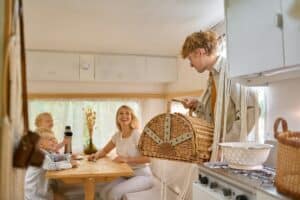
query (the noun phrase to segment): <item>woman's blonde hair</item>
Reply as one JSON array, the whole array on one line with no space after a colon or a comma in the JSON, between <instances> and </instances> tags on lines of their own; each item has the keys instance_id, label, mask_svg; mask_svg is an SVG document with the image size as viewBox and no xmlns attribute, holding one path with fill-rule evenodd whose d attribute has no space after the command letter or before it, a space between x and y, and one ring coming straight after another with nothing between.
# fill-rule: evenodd
<instances>
[{"instance_id":1,"label":"woman's blonde hair","mask_svg":"<svg viewBox=\"0 0 300 200\"><path fill-rule=\"evenodd\" d=\"M131 115L132 121L131 119L130 128L133 129L137 129L139 127L139 123L137 118L135 114L134 115L134 111L130 107L126 105L123 105L119 107L116 114L116 124L119 131L123 131L121 130L121 126L118 121L118 116L121 109L125 109L129 111Z\"/></svg>"},{"instance_id":2,"label":"woman's blonde hair","mask_svg":"<svg viewBox=\"0 0 300 200\"><path fill-rule=\"evenodd\" d=\"M35 119L35 125L36 127L40 127L41 121L42 121L44 117L48 117L53 118L51 114L52 113L47 112L43 112L43 113L38 114L36 118Z\"/></svg>"},{"instance_id":3,"label":"woman's blonde hair","mask_svg":"<svg viewBox=\"0 0 300 200\"><path fill-rule=\"evenodd\" d=\"M218 43L218 37L216 33L212 31L207 31L203 32L202 31L198 32L195 32L190 35L186 38L181 51L181 54L183 58L187 58L189 54L195 51L196 49L201 48L205 49L205 50L209 56L216 52Z\"/></svg>"}]
</instances>

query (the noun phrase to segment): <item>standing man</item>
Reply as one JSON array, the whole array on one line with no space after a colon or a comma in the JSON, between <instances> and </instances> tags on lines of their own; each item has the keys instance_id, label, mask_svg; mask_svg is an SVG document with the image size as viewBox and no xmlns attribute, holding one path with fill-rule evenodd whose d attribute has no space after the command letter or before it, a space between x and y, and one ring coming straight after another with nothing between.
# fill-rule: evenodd
<instances>
[{"instance_id":1,"label":"standing man","mask_svg":"<svg viewBox=\"0 0 300 200\"><path fill-rule=\"evenodd\" d=\"M195 69L200 73L208 71L209 73L208 85L201 99L190 98L184 99L184 106L194 111L198 117L205 119L206 121L214 123L215 127L213 149L212 156L212 160L216 160L217 150L217 143L225 141L240 141L242 129L244 126L244 132L249 133L257 120L255 118L255 108L258 107L258 102L254 93L250 92L247 94L243 94L240 86L236 84L231 84L230 80L227 77L227 71L228 69L226 59L218 53L218 38L216 33L209 31L203 32L202 31L193 33L187 37L183 45L181 53L182 57L189 59L191 67ZM246 95L246 100L243 104L241 100L241 95ZM246 116L245 120L241 123L242 116ZM241 109L241 102L245 108L246 109Z\"/></svg>"}]
</instances>

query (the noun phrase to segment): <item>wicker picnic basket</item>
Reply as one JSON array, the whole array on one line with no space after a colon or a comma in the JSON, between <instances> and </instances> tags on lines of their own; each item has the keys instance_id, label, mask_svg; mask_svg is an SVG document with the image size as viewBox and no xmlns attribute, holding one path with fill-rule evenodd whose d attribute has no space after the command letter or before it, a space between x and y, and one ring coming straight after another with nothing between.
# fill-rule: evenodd
<instances>
[{"instance_id":1,"label":"wicker picnic basket","mask_svg":"<svg viewBox=\"0 0 300 200\"><path fill-rule=\"evenodd\" d=\"M282 118L278 118L275 122L274 127L274 133L275 137L278 141L277 160L275 184L278 191L291 197L296 199L300 199L300 161L299 157L300 153L300 132L292 132L288 130L288 126L286 120ZM282 132L278 132L278 127L281 122Z\"/></svg>"},{"instance_id":2,"label":"wicker picnic basket","mask_svg":"<svg viewBox=\"0 0 300 200\"><path fill-rule=\"evenodd\" d=\"M208 161L210 159L211 147L213 140L214 125L196 117L191 116L191 111L189 116L178 113L173 113L168 112L156 116L147 123L143 131L139 141L139 148L143 155L147 156L172 160L177 160L189 162L195 162L199 163Z\"/></svg>"}]
</instances>

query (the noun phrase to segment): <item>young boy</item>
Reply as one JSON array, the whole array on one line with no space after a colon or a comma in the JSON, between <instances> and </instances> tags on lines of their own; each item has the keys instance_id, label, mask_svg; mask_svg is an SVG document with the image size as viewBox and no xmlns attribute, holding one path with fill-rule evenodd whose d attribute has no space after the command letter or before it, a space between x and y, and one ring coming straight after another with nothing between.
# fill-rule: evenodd
<instances>
[{"instance_id":1,"label":"young boy","mask_svg":"<svg viewBox=\"0 0 300 200\"><path fill-rule=\"evenodd\" d=\"M52 113L47 112L43 112L38 115L35 120L35 124L38 130L40 128L45 128L51 130L52 130L53 126L53 118L51 114ZM55 152L58 152L66 143L67 145L69 141L70 142L68 139L64 139L61 143L57 143L57 145L55 149ZM54 137L54 134L53 135Z\"/></svg>"},{"instance_id":2,"label":"young boy","mask_svg":"<svg viewBox=\"0 0 300 200\"><path fill-rule=\"evenodd\" d=\"M76 166L76 161L71 161L71 154L58 154L54 153L56 149L57 145L57 141L52 131L46 128L40 128L35 131L41 136L40 140L37 144L41 151L45 154L45 158L41 167L37 167L29 166L27 169L25 177L25 200L32 200L36 199L43 200L50 200L54 199L53 191L54 182L45 178L46 170L55 170L68 169Z\"/></svg>"}]
</instances>

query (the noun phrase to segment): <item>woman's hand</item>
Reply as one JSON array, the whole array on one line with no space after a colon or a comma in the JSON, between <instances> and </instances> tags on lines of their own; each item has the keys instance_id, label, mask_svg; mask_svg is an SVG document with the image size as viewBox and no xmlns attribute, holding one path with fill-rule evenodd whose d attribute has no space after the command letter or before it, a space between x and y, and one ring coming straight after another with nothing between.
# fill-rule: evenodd
<instances>
[{"instance_id":1,"label":"woman's hand","mask_svg":"<svg viewBox=\"0 0 300 200\"><path fill-rule=\"evenodd\" d=\"M88 161L93 161L97 160L97 155L96 154L98 153L95 153L88 156Z\"/></svg>"},{"instance_id":2,"label":"woman's hand","mask_svg":"<svg viewBox=\"0 0 300 200\"><path fill-rule=\"evenodd\" d=\"M112 160L115 162L123 163L127 163L129 161L129 157L122 156L118 156Z\"/></svg>"},{"instance_id":3,"label":"woman's hand","mask_svg":"<svg viewBox=\"0 0 300 200\"><path fill-rule=\"evenodd\" d=\"M182 103L184 107L193 111L196 110L197 106L199 101L195 98L185 98Z\"/></svg>"}]
</instances>

